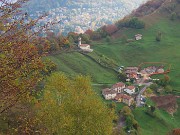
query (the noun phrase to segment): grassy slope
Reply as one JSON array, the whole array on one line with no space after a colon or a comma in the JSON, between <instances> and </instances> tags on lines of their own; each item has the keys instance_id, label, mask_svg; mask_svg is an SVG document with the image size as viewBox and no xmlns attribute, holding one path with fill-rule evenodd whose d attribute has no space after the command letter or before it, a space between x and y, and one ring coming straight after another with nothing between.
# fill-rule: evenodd
<instances>
[{"instance_id":1,"label":"grassy slope","mask_svg":"<svg viewBox=\"0 0 180 135\"><path fill-rule=\"evenodd\" d=\"M143 34L143 40L139 41L137 41L125 44L121 43L121 42L120 38L115 40L110 43L100 42L102 43L96 43L99 45L94 46L95 51L97 51L104 54L109 57L117 61L119 65L134 66L138 66L140 63L145 62L166 62L170 64L172 64L172 71L170 74L175 89L180 89L180 79L178 79L180 76L180 65L179 61L180 55L180 39L179 37L180 33L179 28L180 30L180 24L177 20L173 22L168 19L160 19L158 23L154 24L149 28L148 29L140 30L129 29L123 32L129 37L127 38L132 38L135 34L139 33ZM156 42L155 39L156 33L160 30L163 34L162 41L160 42Z\"/></svg>"},{"instance_id":2,"label":"grassy slope","mask_svg":"<svg viewBox=\"0 0 180 135\"><path fill-rule=\"evenodd\" d=\"M103 42L93 43L96 44L93 48L94 50L103 54L117 61L119 65L136 66L142 62L153 61L153 62L160 61L167 62L172 64L172 70L170 74L172 80L172 84L175 89L180 90L180 65L179 61L180 55L180 44L179 46L180 40L179 36L180 34L180 26L179 22L173 22L166 19L161 19L158 23L154 24L149 28L145 30L132 30L132 29L125 31L126 35L131 38L137 33L143 33L143 40L130 43L126 44L122 44L120 39L116 39L110 43ZM102 67L90 59L78 53L74 53L70 54L62 54L54 56L51 56L51 59L57 63L59 70L69 74L72 76L80 73L83 74L91 75L93 79L93 82L98 83L113 83L118 81L114 72L108 69ZM144 113L143 108L139 108L134 111L135 117L138 121L141 127L141 131L142 135L150 135L158 133L158 135L163 135L168 132L171 128L180 127L180 122L177 120L180 119L180 108L175 115L175 120L170 115L163 111L159 113L163 118L165 122L161 122L159 119L153 118L149 116ZM161 42L155 42L155 36L158 30L163 33L163 37ZM101 89L107 86L95 86L94 88L100 96ZM117 104L118 111L122 106L122 104Z\"/></svg>"},{"instance_id":3,"label":"grassy slope","mask_svg":"<svg viewBox=\"0 0 180 135\"><path fill-rule=\"evenodd\" d=\"M141 134L144 135L164 135L172 129L175 128L179 128L180 126L180 121L179 123L180 115L180 107L179 107L177 112L173 115L175 116L173 117L166 112L162 110L158 110L158 115L160 116L160 120L159 118L154 118L150 116L145 113L145 109L143 108L138 108L133 111L135 118L138 122L140 124L141 130ZM178 99L178 104L180 104L180 99Z\"/></svg>"},{"instance_id":4,"label":"grassy slope","mask_svg":"<svg viewBox=\"0 0 180 135\"><path fill-rule=\"evenodd\" d=\"M51 60L52 60L57 64L58 68L58 70L66 73L73 77L74 75L81 74L86 75L90 75L92 78L93 83L114 83L118 81L117 78L117 76L115 72L109 69L102 67L97 63L81 54L76 52L72 53L65 54L67 53L65 53L53 56L50 56Z\"/></svg>"},{"instance_id":5,"label":"grassy slope","mask_svg":"<svg viewBox=\"0 0 180 135\"><path fill-rule=\"evenodd\" d=\"M142 62L166 62L172 65L172 69L170 75L172 81L172 85L174 89L180 91L180 36L179 38L180 33L179 29L180 29L180 21L171 21L168 19L163 18L159 18L158 22L153 24L148 28L144 30L137 30L129 29L124 31L128 38L132 38L135 34L139 33L143 34L143 40L125 44L123 44L119 38L115 40L110 43L101 42L94 46L95 51L102 53L111 58L117 61L119 65L133 66L137 66ZM142 135L163 135L173 128L180 127L180 122L178 121L180 118L180 106L175 116L174 120L167 112L160 110L158 115L163 118L163 122L157 118L153 118L145 114L143 108L138 108L134 111L134 115L136 119L139 123L141 127L141 131ZM157 43L155 40L156 33L160 30L163 34L162 41ZM178 105L180 105L180 100L178 100Z\"/></svg>"},{"instance_id":6,"label":"grassy slope","mask_svg":"<svg viewBox=\"0 0 180 135\"><path fill-rule=\"evenodd\" d=\"M143 40L137 41L131 43L123 44L120 39L116 39L108 43L104 41L96 42L93 43L93 49L97 52L103 54L108 57L115 60L119 65L132 66L137 66L143 62L167 62L172 65L172 69L170 75L172 82L172 87L180 92L180 36L179 38L180 32L180 21L171 21L167 18L161 17L158 15L153 16L153 18L145 17L144 18L148 25L147 25L146 29L142 30L127 29L123 30L123 34L127 35L128 39L132 38L135 34L139 33L143 34ZM82 74L91 75L94 83L113 83L118 81L114 72L108 69L102 67L90 59L78 53L74 53L70 54L62 54L54 56L51 56L51 59L57 63L59 70L69 74L72 76L80 73ZM175 114L174 119L168 114L162 110L158 111L160 117L163 118L163 122L156 118L153 118L145 114L143 108L138 108L134 110L134 115L141 127L141 131L142 135L163 135L167 133L171 129L176 127L180 127L180 122L178 121L180 118L180 106ZM156 42L155 40L156 32L161 31L163 36L161 42ZM101 96L101 89L105 87L111 87L109 86L94 86L95 91ZM118 111L122 106L122 104L118 104L117 109ZM150 23L146 20L152 20L153 23ZM180 100L178 100L178 104L180 105Z\"/></svg>"},{"instance_id":7,"label":"grassy slope","mask_svg":"<svg viewBox=\"0 0 180 135\"><path fill-rule=\"evenodd\" d=\"M117 77L117 75L114 71L103 67L94 61L77 52L73 52L75 53L69 53L67 54L65 53L53 56L49 56L49 58L55 62L57 64L58 70L67 74L72 77L76 75L82 74L85 75L89 75L92 77L93 85L94 83L93 88L105 103L110 103L113 101L107 101L102 97L101 92L102 89L107 87L111 87L111 85L119 81ZM116 103L117 107L116 111L117 110L118 111L125 105L121 103ZM101 83L105 85L98 85L98 83Z\"/></svg>"}]
</instances>

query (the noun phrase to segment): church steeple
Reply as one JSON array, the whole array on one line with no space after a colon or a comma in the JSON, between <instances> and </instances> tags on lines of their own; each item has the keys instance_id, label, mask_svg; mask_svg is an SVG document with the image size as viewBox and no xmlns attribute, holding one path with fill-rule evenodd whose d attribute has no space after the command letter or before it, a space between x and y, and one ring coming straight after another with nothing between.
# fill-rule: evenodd
<instances>
[{"instance_id":1,"label":"church steeple","mask_svg":"<svg viewBox=\"0 0 180 135\"><path fill-rule=\"evenodd\" d=\"M82 46L81 45L81 37L79 37L78 40L78 47Z\"/></svg>"}]
</instances>

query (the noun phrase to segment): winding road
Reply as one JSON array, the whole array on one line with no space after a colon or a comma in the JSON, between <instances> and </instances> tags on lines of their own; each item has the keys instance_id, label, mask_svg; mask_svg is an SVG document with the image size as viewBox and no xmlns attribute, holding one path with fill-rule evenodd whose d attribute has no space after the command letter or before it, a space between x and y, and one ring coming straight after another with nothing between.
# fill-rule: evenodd
<instances>
[{"instance_id":1,"label":"winding road","mask_svg":"<svg viewBox=\"0 0 180 135\"><path fill-rule=\"evenodd\" d=\"M140 91L137 97L136 98L136 106L139 107L141 106L141 95L143 94L147 87L148 87L152 84L154 83L150 82L147 82L149 83L144 83L141 85L145 85Z\"/></svg>"}]
</instances>

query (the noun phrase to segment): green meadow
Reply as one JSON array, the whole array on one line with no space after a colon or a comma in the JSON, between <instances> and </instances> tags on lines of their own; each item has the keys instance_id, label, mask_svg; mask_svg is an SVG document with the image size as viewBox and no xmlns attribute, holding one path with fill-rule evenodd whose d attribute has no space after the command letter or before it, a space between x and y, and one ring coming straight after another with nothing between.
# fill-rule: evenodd
<instances>
[{"instance_id":1,"label":"green meadow","mask_svg":"<svg viewBox=\"0 0 180 135\"><path fill-rule=\"evenodd\" d=\"M63 72L67 74L71 77L75 76L76 75L87 75L91 77L93 83L110 83L110 84L118 81L117 75L116 72L110 69L103 67L91 59L87 57L82 54L77 52L72 52L74 53L65 53L53 56L48 57L57 64L58 71L59 71Z\"/></svg>"},{"instance_id":2,"label":"green meadow","mask_svg":"<svg viewBox=\"0 0 180 135\"><path fill-rule=\"evenodd\" d=\"M134 115L136 120L137 120L141 128L141 134L144 135L166 135L167 133L168 132L172 130L170 129L179 128L180 126L180 121L179 123L180 115L180 107L179 107L176 113L172 116L165 111L163 110L157 110L157 117L152 117L145 113L146 109L144 108L136 108L133 112ZM178 104L180 104L180 99L178 99Z\"/></svg>"},{"instance_id":3,"label":"green meadow","mask_svg":"<svg viewBox=\"0 0 180 135\"><path fill-rule=\"evenodd\" d=\"M161 18L156 23L152 24L146 28L141 30L133 29L123 29L123 34L118 36L121 38L110 39L112 40L107 43L105 39L97 42L92 42L92 47L97 54L102 54L108 58L113 59L116 64L120 66L137 66L143 62L165 62L171 65L171 71L169 74L171 80L171 84L176 94L180 94L180 30L180 21L170 21L169 19ZM112 84L118 82L117 73L109 68L104 67L92 59L82 54L77 52L71 53L64 53L52 56L49 58L54 61L57 65L59 71L64 72L72 77L79 74L92 76L92 80L93 88L102 99L104 101L100 90L106 87L111 87ZM145 108L136 108L133 112L136 119L140 125L142 135L165 135L169 131L174 128L180 127L180 106L177 111L173 117L166 112L162 110L158 110L158 117L153 118L145 113ZM133 39L135 34L139 33L143 35L143 39L142 40L125 43L123 42L121 37L124 35L129 39ZM157 32L162 32L162 38L160 42L158 42L155 40ZM123 104L117 104L117 111L122 108ZM180 105L180 101L178 98L178 104ZM104 102L108 103L111 101L106 101ZM163 75L159 75L161 76L156 77L163 77ZM93 58L93 53L91 55ZM103 85L96 85L101 84Z\"/></svg>"},{"instance_id":4,"label":"green meadow","mask_svg":"<svg viewBox=\"0 0 180 135\"><path fill-rule=\"evenodd\" d=\"M115 39L108 43L104 41L105 42L102 42L94 43L93 49L105 55L110 58L115 60L118 64L118 65L133 66L137 66L143 62L165 62L171 65L172 66L171 71L169 75L174 89L178 89L180 90L180 40L180 22L178 21L171 21L167 19L162 19L157 23L146 29L141 30L127 29L123 31L124 35L126 35L128 39L133 39L135 34L139 33L143 35L143 39L141 40L128 43L122 43L122 42L121 38ZM160 42L157 42L155 39L156 35L159 30L162 34L162 38Z\"/></svg>"},{"instance_id":5,"label":"green meadow","mask_svg":"<svg viewBox=\"0 0 180 135\"><path fill-rule=\"evenodd\" d=\"M109 43L104 40L92 43L92 47L96 53L102 54L109 58L114 60L119 66L123 65L124 66L137 66L143 62L165 62L171 65L171 71L169 75L171 78L171 82L173 86L176 90L180 89L180 34L180 30L179 32L180 26L179 21L171 21L168 19L161 19L158 23L154 24L148 28L142 30L128 29L123 30L123 35L126 35L128 39L133 39L135 34L139 33L143 35L143 39L141 40L128 43L123 43L121 38L113 39ZM112 70L104 67L95 61L84 55L77 52L71 53L64 53L52 56L49 57L57 64L58 70L66 73L71 76L78 75L76 74L91 75L93 83L114 83L118 81L117 74ZM162 40L159 42L156 41L155 38L158 31L162 32Z\"/></svg>"}]
</instances>

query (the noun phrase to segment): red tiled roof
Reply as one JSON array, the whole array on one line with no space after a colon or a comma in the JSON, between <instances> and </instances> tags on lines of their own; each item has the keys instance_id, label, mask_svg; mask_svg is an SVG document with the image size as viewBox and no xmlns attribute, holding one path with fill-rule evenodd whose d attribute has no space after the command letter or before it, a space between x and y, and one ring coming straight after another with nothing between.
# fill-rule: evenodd
<instances>
[{"instance_id":1,"label":"red tiled roof","mask_svg":"<svg viewBox=\"0 0 180 135\"><path fill-rule=\"evenodd\" d=\"M111 94L115 94L117 92L115 91L114 91L108 88L106 88L102 90L102 94L104 95Z\"/></svg>"},{"instance_id":2,"label":"red tiled roof","mask_svg":"<svg viewBox=\"0 0 180 135\"><path fill-rule=\"evenodd\" d=\"M131 90L135 89L135 86L128 86L127 88Z\"/></svg>"},{"instance_id":3,"label":"red tiled roof","mask_svg":"<svg viewBox=\"0 0 180 135\"><path fill-rule=\"evenodd\" d=\"M89 44L81 44L80 46L84 47L91 46Z\"/></svg>"},{"instance_id":4,"label":"red tiled roof","mask_svg":"<svg viewBox=\"0 0 180 135\"><path fill-rule=\"evenodd\" d=\"M111 87L113 88L122 87L125 85L123 82L119 82L115 84Z\"/></svg>"},{"instance_id":5,"label":"red tiled roof","mask_svg":"<svg viewBox=\"0 0 180 135\"><path fill-rule=\"evenodd\" d=\"M130 72L131 75L137 75L137 72Z\"/></svg>"},{"instance_id":6,"label":"red tiled roof","mask_svg":"<svg viewBox=\"0 0 180 135\"><path fill-rule=\"evenodd\" d=\"M132 98L132 97L125 94L117 94L117 97L116 95L115 100L119 100L119 98L128 99L128 100Z\"/></svg>"}]
</instances>

